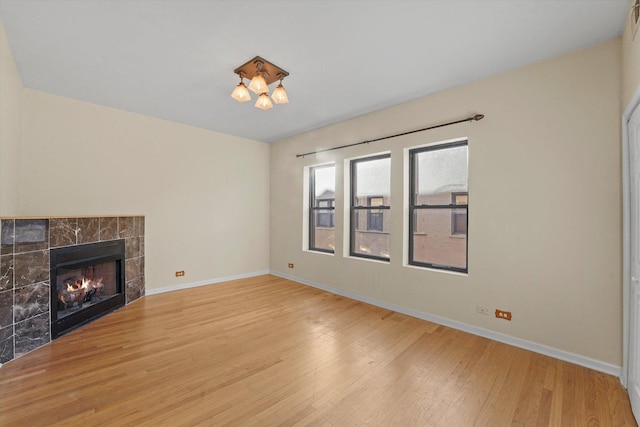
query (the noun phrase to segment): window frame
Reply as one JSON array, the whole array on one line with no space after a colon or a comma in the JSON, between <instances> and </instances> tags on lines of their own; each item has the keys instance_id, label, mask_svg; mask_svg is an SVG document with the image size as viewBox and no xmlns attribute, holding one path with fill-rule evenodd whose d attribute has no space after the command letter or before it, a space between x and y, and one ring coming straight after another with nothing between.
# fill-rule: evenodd
<instances>
[{"instance_id":1,"label":"window frame","mask_svg":"<svg viewBox=\"0 0 640 427\"><path fill-rule=\"evenodd\" d=\"M329 207L321 207L316 205L315 190L315 174L316 170L330 167L334 167L334 175L336 165L332 163L323 165L311 166L309 168L309 218L308 216L309 225L308 229L309 233L309 239L308 250L313 251L334 254L335 250L328 249L315 246L315 236L316 220L318 211L330 210L330 217L334 227L325 227L328 228L333 228L335 234L335 186L334 189L334 199L328 199L326 198L317 200L318 202L323 201L331 201Z\"/></svg>"},{"instance_id":2,"label":"window frame","mask_svg":"<svg viewBox=\"0 0 640 427\"><path fill-rule=\"evenodd\" d=\"M368 206L356 206L357 199L356 190L357 186L356 169L357 164L362 162L371 161L387 158L391 159L391 153L369 156L350 160L350 201L349 205L350 223L350 231L349 256L389 262L391 257L383 257L375 255L368 255L355 251L355 238L356 228L358 224L358 215L360 211L367 211L367 231L369 231L369 214L371 210L390 210L390 205ZM369 196L366 201L370 204L370 199L380 197L384 201L384 196ZM372 231L374 232L381 233L381 231Z\"/></svg>"},{"instance_id":3,"label":"window frame","mask_svg":"<svg viewBox=\"0 0 640 427\"><path fill-rule=\"evenodd\" d=\"M409 178L408 225L408 264L414 266L464 273L468 273L468 267L469 263L468 256L468 226L469 210L468 187L466 192L455 192L451 194L467 193L467 204L463 205L457 205L453 203L453 197L450 205L440 205L416 204L416 189L418 182L419 176L416 165L416 155L424 152L435 151L459 147L467 147L467 157L468 155L468 139L458 141L409 149ZM467 231L465 241L465 268L440 264L417 261L414 258L414 241L415 229L417 225L415 221L417 211L429 209L451 209L453 214L453 209L465 209L467 214ZM452 236L461 236L461 234L456 234Z\"/></svg>"}]
</instances>

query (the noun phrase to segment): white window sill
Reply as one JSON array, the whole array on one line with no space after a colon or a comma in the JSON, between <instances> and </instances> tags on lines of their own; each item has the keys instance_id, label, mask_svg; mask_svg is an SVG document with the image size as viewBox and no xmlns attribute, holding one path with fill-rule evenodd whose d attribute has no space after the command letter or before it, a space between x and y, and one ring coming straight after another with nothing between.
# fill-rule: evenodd
<instances>
[{"instance_id":1,"label":"white window sill","mask_svg":"<svg viewBox=\"0 0 640 427\"><path fill-rule=\"evenodd\" d=\"M369 258L349 255L344 257L344 258L362 261L366 261L385 265L389 265L391 261L380 260Z\"/></svg>"},{"instance_id":2,"label":"white window sill","mask_svg":"<svg viewBox=\"0 0 640 427\"><path fill-rule=\"evenodd\" d=\"M323 255L328 256L335 256L335 252L333 253L321 251L310 249L304 249L303 252L304 252Z\"/></svg>"},{"instance_id":3,"label":"white window sill","mask_svg":"<svg viewBox=\"0 0 640 427\"><path fill-rule=\"evenodd\" d=\"M470 274L455 271L425 267L408 264L404 264L403 267L425 271L429 271L433 272L449 274L459 276L466 277Z\"/></svg>"}]
</instances>

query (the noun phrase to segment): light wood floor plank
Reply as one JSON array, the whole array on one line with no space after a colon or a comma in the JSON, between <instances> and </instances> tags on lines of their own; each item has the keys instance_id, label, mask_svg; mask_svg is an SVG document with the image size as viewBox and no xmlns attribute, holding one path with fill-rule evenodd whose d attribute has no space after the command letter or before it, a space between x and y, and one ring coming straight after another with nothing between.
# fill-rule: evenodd
<instances>
[{"instance_id":1,"label":"light wood floor plank","mask_svg":"<svg viewBox=\"0 0 640 427\"><path fill-rule=\"evenodd\" d=\"M581 367L268 275L146 297L9 363L0 369L0 426L78 425L195 426L246 425L273 426L472 426L532 426L635 425L626 393L616 378Z\"/></svg>"}]
</instances>

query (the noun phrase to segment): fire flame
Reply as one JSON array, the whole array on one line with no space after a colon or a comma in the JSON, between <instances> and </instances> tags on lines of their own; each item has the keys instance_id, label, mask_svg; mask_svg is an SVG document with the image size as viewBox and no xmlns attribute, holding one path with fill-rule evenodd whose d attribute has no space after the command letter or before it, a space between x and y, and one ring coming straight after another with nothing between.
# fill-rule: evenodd
<instances>
[{"instance_id":1,"label":"fire flame","mask_svg":"<svg viewBox=\"0 0 640 427\"><path fill-rule=\"evenodd\" d=\"M91 280L85 277L82 277L82 280L76 280L75 283L67 283L67 291L74 291L82 289L86 291L90 288L95 288L93 289L99 288L102 282L103 276L96 280Z\"/></svg>"}]
</instances>

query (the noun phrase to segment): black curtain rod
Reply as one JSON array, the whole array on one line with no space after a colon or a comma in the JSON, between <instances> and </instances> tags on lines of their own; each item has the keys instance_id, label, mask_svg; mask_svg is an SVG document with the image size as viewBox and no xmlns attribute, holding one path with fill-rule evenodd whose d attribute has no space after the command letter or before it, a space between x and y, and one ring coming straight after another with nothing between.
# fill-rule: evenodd
<instances>
[{"instance_id":1,"label":"black curtain rod","mask_svg":"<svg viewBox=\"0 0 640 427\"><path fill-rule=\"evenodd\" d=\"M297 154L296 156L297 158L304 157L308 155L312 155L318 153L336 150L370 143L388 139L411 134L420 132L461 123L466 122L478 121L484 118L484 114L476 114L476 115L459 120L449 122L419 129L392 135L370 140L335 147L316 151L302 154Z\"/></svg>"}]
</instances>

